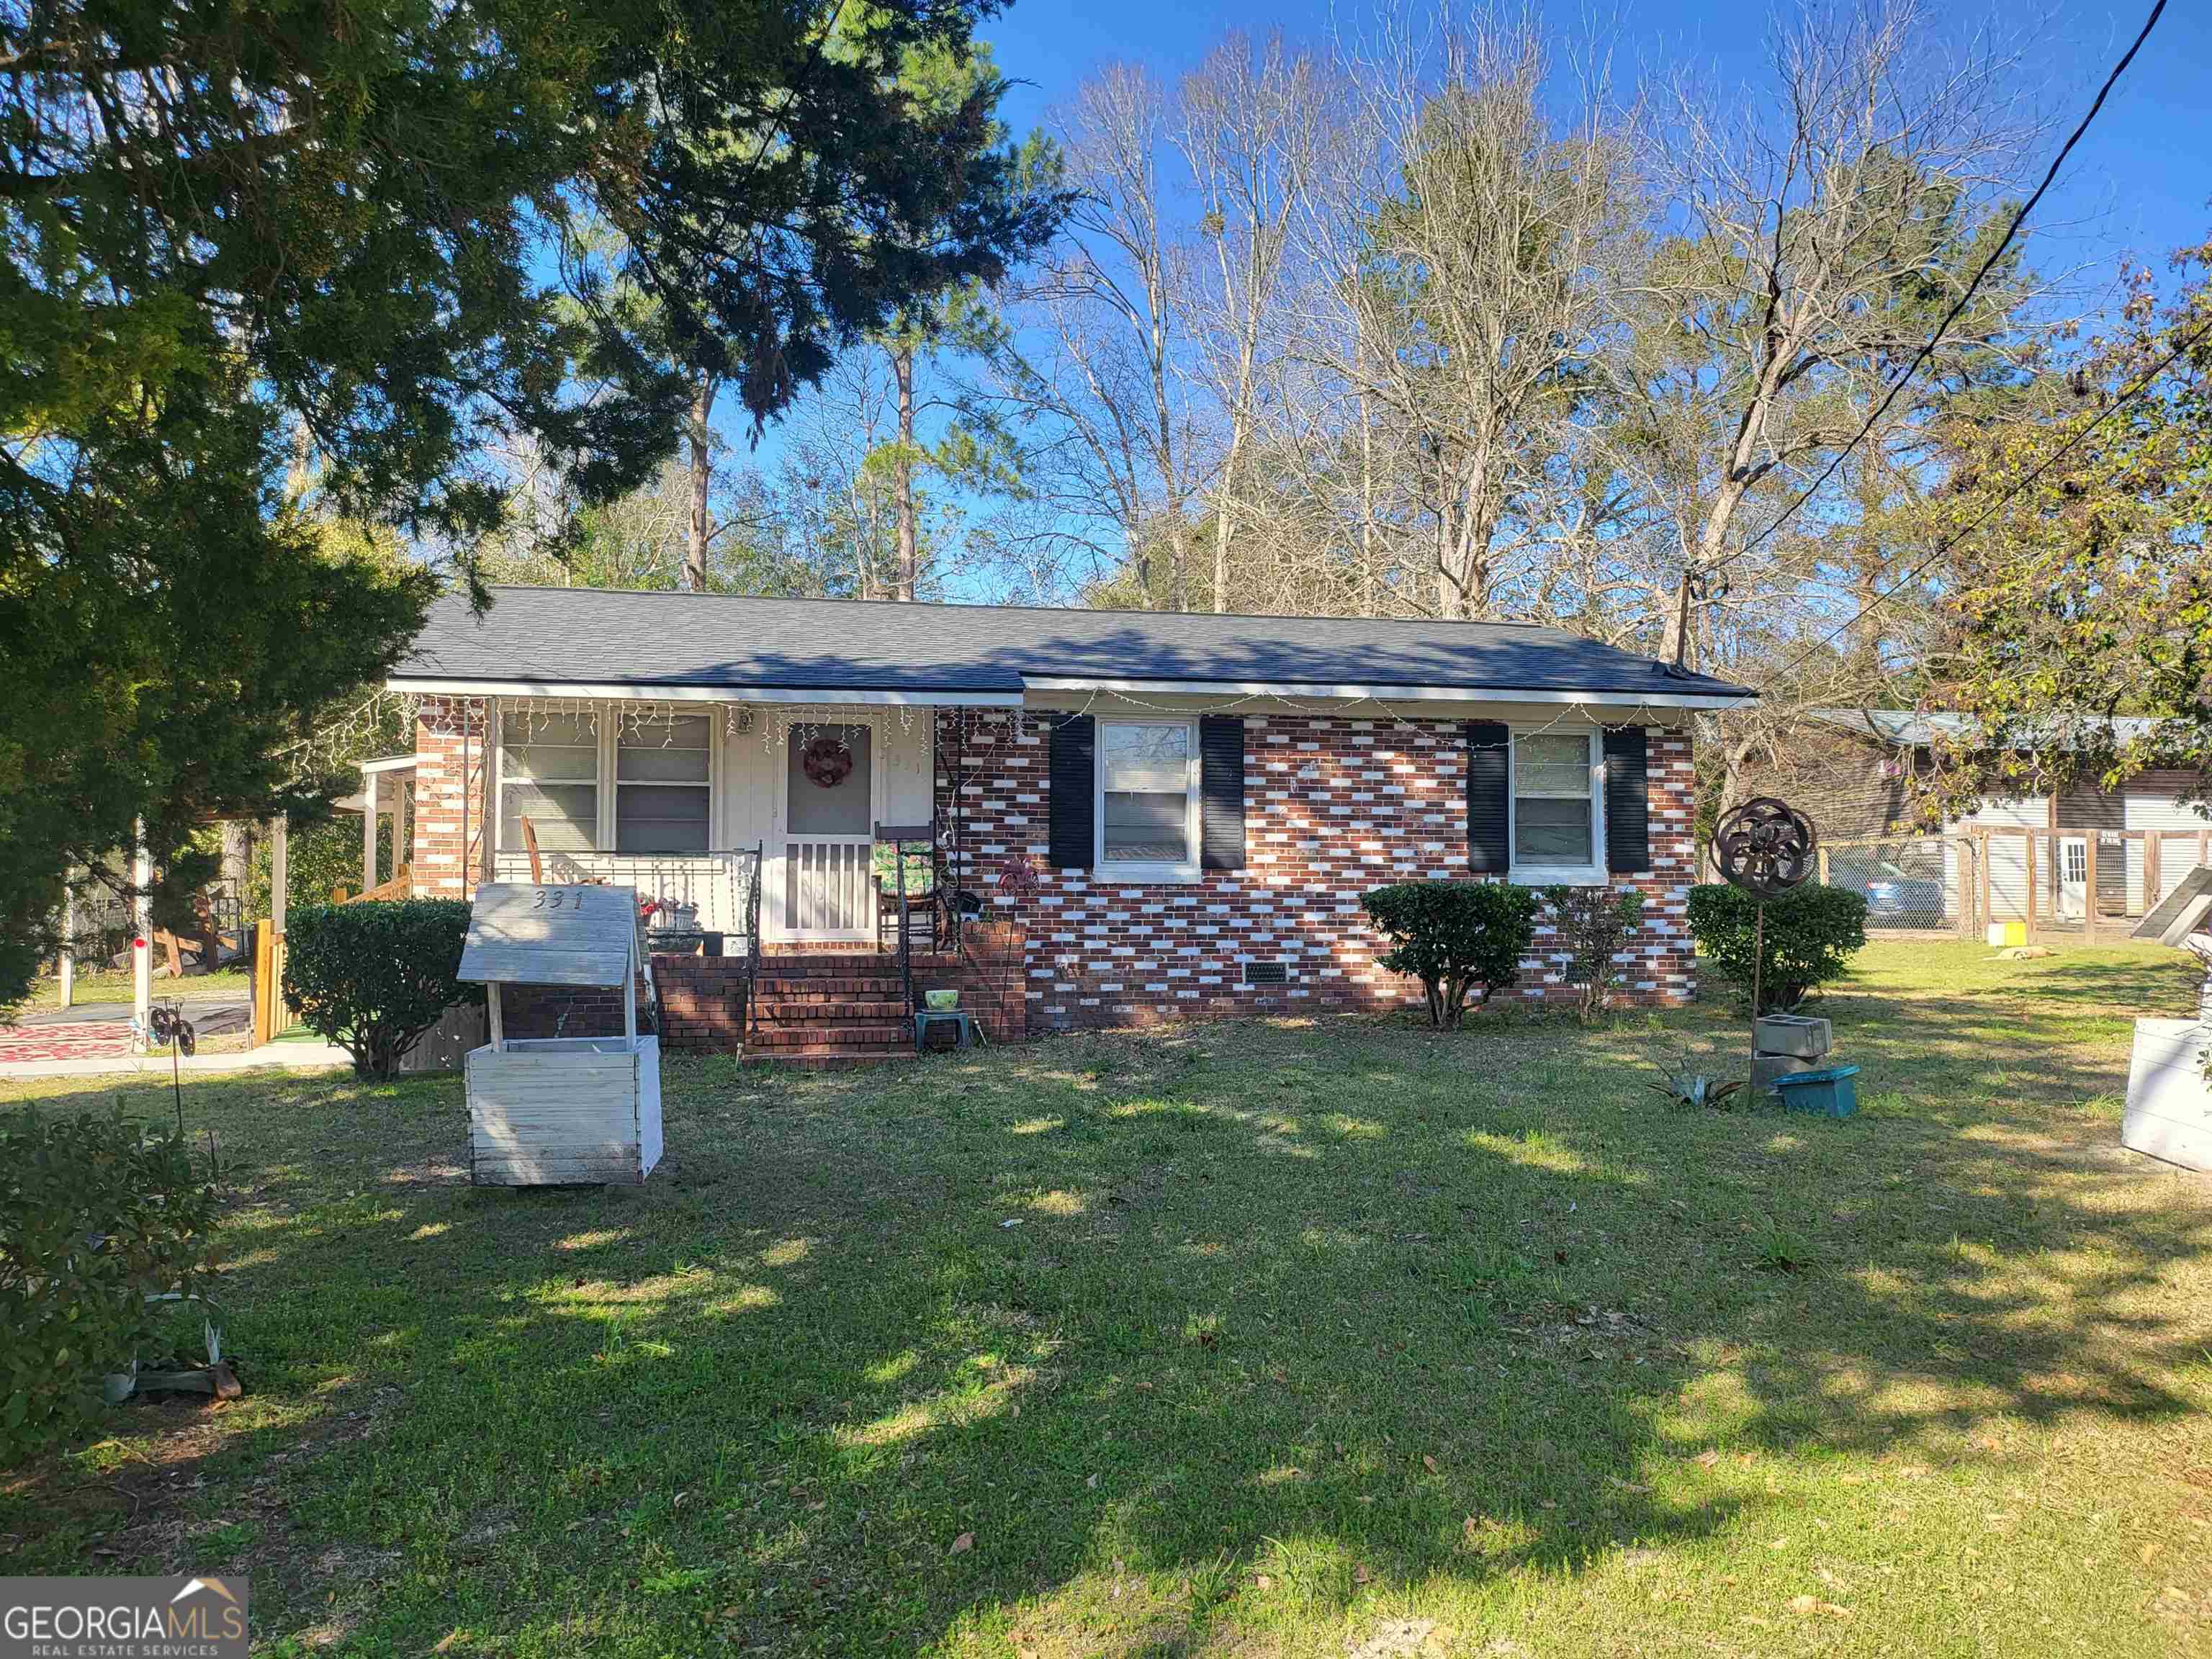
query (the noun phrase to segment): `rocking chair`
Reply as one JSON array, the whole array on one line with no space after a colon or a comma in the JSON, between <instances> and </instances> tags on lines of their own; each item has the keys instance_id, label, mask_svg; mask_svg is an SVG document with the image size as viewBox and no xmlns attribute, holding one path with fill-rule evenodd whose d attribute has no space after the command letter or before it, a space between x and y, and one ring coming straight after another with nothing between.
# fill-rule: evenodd
<instances>
[{"instance_id":1,"label":"rocking chair","mask_svg":"<svg viewBox=\"0 0 2212 1659\"><path fill-rule=\"evenodd\" d=\"M933 832L931 825L890 825L876 824L874 856L871 881L874 895L878 950L884 952L898 947L902 914L908 945L934 953L950 936L944 913L945 890L936 858Z\"/></svg>"}]
</instances>

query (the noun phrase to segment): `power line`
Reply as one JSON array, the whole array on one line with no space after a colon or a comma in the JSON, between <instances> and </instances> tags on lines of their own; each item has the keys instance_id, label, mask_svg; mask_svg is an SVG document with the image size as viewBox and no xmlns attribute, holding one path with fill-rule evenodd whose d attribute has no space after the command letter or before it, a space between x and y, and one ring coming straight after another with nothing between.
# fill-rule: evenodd
<instances>
[{"instance_id":1,"label":"power line","mask_svg":"<svg viewBox=\"0 0 2212 1659\"><path fill-rule=\"evenodd\" d=\"M1809 501L1878 423L1966 307L1982 283L2018 235L2024 222L2051 187L2068 158L2097 117L2107 98L2159 21L2167 0L2156 0L2138 35L2106 76L2089 109L2063 144L2038 186L2012 217L2005 233L1929 338L1851 438L1838 450L1820 475L1770 523L1740 548L1716 561L1707 570L1715 569L1755 550Z\"/></svg>"},{"instance_id":2,"label":"power line","mask_svg":"<svg viewBox=\"0 0 2212 1659\"><path fill-rule=\"evenodd\" d=\"M1964 538L1987 525L2004 507L2104 424L2149 388L2167 368L2197 344L2212 337L2212 320L2182 337L2140 378L2007 490L1983 514L1942 541L1898 582L1875 595L1850 616L1819 637L1771 677L1777 680L1789 674L1832 641L1865 618L1875 607L1916 582Z\"/></svg>"}]
</instances>

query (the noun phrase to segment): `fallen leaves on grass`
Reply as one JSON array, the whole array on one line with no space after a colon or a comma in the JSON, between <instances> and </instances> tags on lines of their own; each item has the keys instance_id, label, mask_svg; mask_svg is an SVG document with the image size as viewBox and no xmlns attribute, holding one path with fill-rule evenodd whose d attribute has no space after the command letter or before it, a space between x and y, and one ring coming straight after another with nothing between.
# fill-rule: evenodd
<instances>
[{"instance_id":1,"label":"fallen leaves on grass","mask_svg":"<svg viewBox=\"0 0 2212 1659\"><path fill-rule=\"evenodd\" d=\"M948 1553L957 1555L971 1551L975 1543L975 1534L971 1532L962 1532L952 1542Z\"/></svg>"}]
</instances>

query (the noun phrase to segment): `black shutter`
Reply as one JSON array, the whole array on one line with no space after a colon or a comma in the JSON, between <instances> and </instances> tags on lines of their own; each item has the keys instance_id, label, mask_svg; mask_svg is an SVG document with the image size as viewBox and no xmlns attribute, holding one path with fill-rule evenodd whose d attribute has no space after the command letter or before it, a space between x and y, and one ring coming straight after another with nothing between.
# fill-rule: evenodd
<instances>
[{"instance_id":1,"label":"black shutter","mask_svg":"<svg viewBox=\"0 0 2212 1659\"><path fill-rule=\"evenodd\" d=\"M1211 870L1243 869L1246 858L1245 807L1244 721L1241 716L1206 716L1200 722L1201 821L1201 868Z\"/></svg>"},{"instance_id":2,"label":"black shutter","mask_svg":"<svg viewBox=\"0 0 2212 1659\"><path fill-rule=\"evenodd\" d=\"M1088 715L1055 718L1051 727L1048 766L1048 859L1053 867L1091 869L1095 854L1095 721Z\"/></svg>"},{"instance_id":3,"label":"black shutter","mask_svg":"<svg viewBox=\"0 0 2212 1659\"><path fill-rule=\"evenodd\" d=\"M1648 771L1645 727L1607 729L1602 735L1604 758L1604 791L1607 869L1613 873L1642 873L1651 870L1649 839Z\"/></svg>"},{"instance_id":4,"label":"black shutter","mask_svg":"<svg viewBox=\"0 0 2212 1659\"><path fill-rule=\"evenodd\" d=\"M1477 721L1466 723L1465 732L1468 749L1468 839L1470 871L1476 874L1506 875L1511 864L1509 826L1510 730L1501 722Z\"/></svg>"}]
</instances>

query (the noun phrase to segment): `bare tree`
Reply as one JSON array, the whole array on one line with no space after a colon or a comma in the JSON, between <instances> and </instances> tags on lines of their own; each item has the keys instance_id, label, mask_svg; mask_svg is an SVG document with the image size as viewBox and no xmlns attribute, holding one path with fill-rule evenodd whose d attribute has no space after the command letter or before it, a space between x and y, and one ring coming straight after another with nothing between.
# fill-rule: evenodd
<instances>
[{"instance_id":1,"label":"bare tree","mask_svg":"<svg viewBox=\"0 0 2212 1659\"><path fill-rule=\"evenodd\" d=\"M1211 268L1205 279L1189 282L1190 331L1201 376L1218 408L1224 433L1219 468L1213 482L1212 609L1229 609L1231 546L1261 383L1263 348L1281 321L1279 301L1293 222L1317 173L1331 86L1310 56L1288 51L1279 33L1257 48L1238 33L1227 37L1179 88L1176 140L1189 170L1200 206L1199 238L1212 254L1195 257Z\"/></svg>"},{"instance_id":2,"label":"bare tree","mask_svg":"<svg viewBox=\"0 0 2212 1659\"><path fill-rule=\"evenodd\" d=\"M1642 280L1624 295L1648 344L1623 388L1644 453L1626 461L1665 506L1675 535L1660 651L1679 663L1696 653L1695 607L1718 599L1716 575L1735 556L1745 506L1765 480L1789 482L1853 435L1869 402L1841 388L1901 370L1941 313L1934 304L1899 305L1900 295L1955 301L1978 261L1980 221L2012 186L2041 125L2017 94L2017 48L1979 39L1960 49L1925 23L1915 0L1880 0L1861 10L1807 6L1775 38L1765 87L1720 94L1686 76L1672 83L1642 130L1646 165L1684 228L1658 240ZM1995 348L2012 328L2019 289L2003 283L1978 296L1951 328L1935 367Z\"/></svg>"},{"instance_id":3,"label":"bare tree","mask_svg":"<svg viewBox=\"0 0 2212 1659\"><path fill-rule=\"evenodd\" d=\"M1562 87L1539 29L1528 15L1482 15L1466 26L1408 9L1383 13L1368 40L1354 44L1342 82L1351 102L1330 194L1310 224L1319 296L1343 312L1342 321L1320 336L1352 399L1364 455L1370 457L1378 420L1397 444L1426 539L1427 608L1445 617L1496 612L1504 562L1535 547L1550 507L1547 473L1585 393L1581 368L1598 350L1613 315L1607 281L1621 268L1638 205L1630 150L1607 114L1602 83ZM1362 500L1376 494L1370 467L1362 466ZM1360 528L1371 552L1371 510Z\"/></svg>"},{"instance_id":4,"label":"bare tree","mask_svg":"<svg viewBox=\"0 0 2212 1659\"><path fill-rule=\"evenodd\" d=\"M1013 325L1000 331L986 352L983 380L970 403L1006 433L1032 464L1053 474L1037 487L1059 499L1071 519L1111 530L1115 542L1095 541L1103 566L1131 561L1140 594L1152 598L1156 579L1170 609L1188 608L1188 506L1198 487L1185 371L1184 313L1171 289L1176 257L1161 166L1169 137L1167 98L1148 70L1124 63L1099 70L1056 120L1066 182L1079 196L1060 237L1026 279L1006 291ZM1153 548L1164 552L1165 569L1155 571Z\"/></svg>"}]
</instances>

